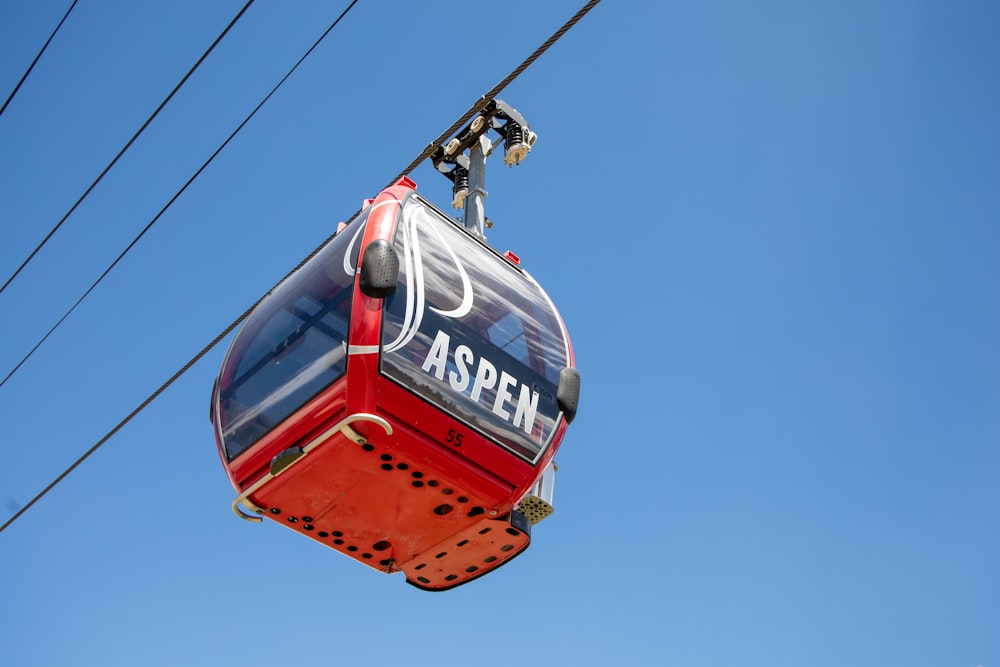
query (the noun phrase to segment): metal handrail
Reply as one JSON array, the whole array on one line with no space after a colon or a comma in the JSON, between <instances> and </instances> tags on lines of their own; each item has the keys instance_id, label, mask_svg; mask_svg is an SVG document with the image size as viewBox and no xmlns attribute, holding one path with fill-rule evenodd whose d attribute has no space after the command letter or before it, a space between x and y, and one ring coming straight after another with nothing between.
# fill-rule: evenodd
<instances>
[{"instance_id":1,"label":"metal handrail","mask_svg":"<svg viewBox=\"0 0 1000 667\"><path fill-rule=\"evenodd\" d=\"M259 490L266 484L304 459L305 455L328 440L336 433L341 433L350 440L359 445L364 445L368 441L349 425L359 421L371 422L379 426L390 436L393 432L392 427L385 419L369 413L358 413L346 417L332 427L315 438L302 448L302 452L297 457L276 473L270 471L241 493L232 503L233 512L242 519L253 522L261 522L265 510L249 500L249 496ZM241 509L241 505L254 513L249 515Z\"/></svg>"}]
</instances>

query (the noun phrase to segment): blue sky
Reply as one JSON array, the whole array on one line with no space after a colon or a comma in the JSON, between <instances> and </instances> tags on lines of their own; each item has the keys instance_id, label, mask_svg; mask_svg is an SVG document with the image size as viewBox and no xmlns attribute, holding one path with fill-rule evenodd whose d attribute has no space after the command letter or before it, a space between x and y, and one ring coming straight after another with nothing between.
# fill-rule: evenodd
<instances>
[{"instance_id":1,"label":"blue sky","mask_svg":"<svg viewBox=\"0 0 1000 667\"><path fill-rule=\"evenodd\" d=\"M426 594L275 526L237 521L208 420L208 396L226 345L217 348L0 537L0 665L477 664L763 665L1000 666L1000 142L1000 5L990 2L607 2L598 7L501 95L527 117L540 140L517 170L492 162L487 177L491 243L514 251L552 297L570 328L583 381L580 411L560 451L554 516L535 527L531 549L500 571L447 594ZM579 0L483 5L362 1L98 288L0 391L4 462L0 469L0 519L6 520L238 316L580 7ZM0 273L6 278L77 199L244 3L82 1L0 119ZM0 370L5 375L138 233L345 7L344 3L256 3L133 147L0 299ZM6 97L68 7L68 1L0 2L0 92ZM428 197L446 206L449 184L427 164L411 174Z\"/></svg>"}]
</instances>

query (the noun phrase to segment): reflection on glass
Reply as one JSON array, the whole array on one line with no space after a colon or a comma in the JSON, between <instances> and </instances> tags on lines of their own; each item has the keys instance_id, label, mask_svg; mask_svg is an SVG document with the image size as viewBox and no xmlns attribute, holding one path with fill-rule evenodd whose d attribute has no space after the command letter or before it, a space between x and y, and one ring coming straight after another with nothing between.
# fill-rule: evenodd
<instances>
[{"instance_id":1,"label":"reflection on glass","mask_svg":"<svg viewBox=\"0 0 1000 667\"><path fill-rule=\"evenodd\" d=\"M567 347L559 320L546 296L534 281L414 195L405 200L394 243L401 260L400 282L395 294L386 300L383 324L382 372L531 462L536 460L550 439L560 414L555 397L560 370L567 365Z\"/></svg>"},{"instance_id":2,"label":"reflection on glass","mask_svg":"<svg viewBox=\"0 0 1000 667\"><path fill-rule=\"evenodd\" d=\"M303 267L274 290L251 315L235 339L224 363L220 377L217 422L229 460L243 452L317 394L345 373L352 290L357 259L357 248L367 215L363 213Z\"/></svg>"}]
</instances>

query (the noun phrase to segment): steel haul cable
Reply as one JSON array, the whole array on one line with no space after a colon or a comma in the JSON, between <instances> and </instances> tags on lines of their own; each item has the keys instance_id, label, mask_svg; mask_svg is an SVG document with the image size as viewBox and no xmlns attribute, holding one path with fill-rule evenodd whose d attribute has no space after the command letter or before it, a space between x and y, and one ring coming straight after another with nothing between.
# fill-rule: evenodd
<instances>
[{"instance_id":1,"label":"steel haul cable","mask_svg":"<svg viewBox=\"0 0 1000 667\"><path fill-rule=\"evenodd\" d=\"M0 388L7 382L63 322L90 294L163 215L255 115L311 53L358 1L353 0L334 22L238 126L171 198L118 256L44 335L34 346L0 382Z\"/></svg>"},{"instance_id":2,"label":"steel haul cable","mask_svg":"<svg viewBox=\"0 0 1000 667\"><path fill-rule=\"evenodd\" d=\"M25 81L30 74L37 63L46 50L50 43L62 26L77 3L78 0L73 1L58 24L44 44L10 94L0 109L0 115L2 115Z\"/></svg>"},{"instance_id":3,"label":"steel haul cable","mask_svg":"<svg viewBox=\"0 0 1000 667\"><path fill-rule=\"evenodd\" d=\"M494 98L534 62L592 9L598 4L601 0L589 0L579 11L516 68L475 103L471 108L436 139L427 146L390 184L409 173L419 164L433 153L437 146L441 144L450 137L484 108L488 101Z\"/></svg>"},{"instance_id":4,"label":"steel haul cable","mask_svg":"<svg viewBox=\"0 0 1000 667\"><path fill-rule=\"evenodd\" d=\"M247 309L179 370L148 397L125 418L81 456L0 527L0 533L6 529L119 431L237 327L267 296L273 288ZM582 8L527 59L485 95L443 134L423 151L399 176L405 176L434 151L435 147L449 137L476 114L493 96L497 95L597 4L601 0L589 0ZM301 268L334 238L335 234L330 236L319 245L282 279L275 287ZM319 44L318 40L309 51L310 52Z\"/></svg>"},{"instance_id":5,"label":"steel haul cable","mask_svg":"<svg viewBox=\"0 0 1000 667\"><path fill-rule=\"evenodd\" d=\"M132 137L51 230L0 288L1 294L36 255L77 208L101 181L150 124L214 49L249 8L255 0L249 0L188 72L166 97Z\"/></svg>"}]
</instances>

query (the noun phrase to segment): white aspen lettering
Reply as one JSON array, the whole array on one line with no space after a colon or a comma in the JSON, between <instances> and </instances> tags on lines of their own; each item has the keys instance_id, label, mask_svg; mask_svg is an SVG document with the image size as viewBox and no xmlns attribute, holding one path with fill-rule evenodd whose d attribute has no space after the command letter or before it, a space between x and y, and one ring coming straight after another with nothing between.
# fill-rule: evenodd
<instances>
[{"instance_id":1,"label":"white aspen lettering","mask_svg":"<svg viewBox=\"0 0 1000 667\"><path fill-rule=\"evenodd\" d=\"M517 403L513 424L518 427L523 422L523 429L529 436L532 432L538 405L539 393L531 390L526 384L521 384L520 389L520 394Z\"/></svg>"},{"instance_id":2,"label":"white aspen lettering","mask_svg":"<svg viewBox=\"0 0 1000 667\"><path fill-rule=\"evenodd\" d=\"M503 407L505 402L513 398L509 390L510 386L518 383L517 379L512 376L505 371L501 371L500 380L497 388L497 392L492 411L505 420L510 420L510 414Z\"/></svg>"},{"instance_id":3,"label":"white aspen lettering","mask_svg":"<svg viewBox=\"0 0 1000 667\"><path fill-rule=\"evenodd\" d=\"M451 387L457 391L463 392L468 386L470 379L467 364L474 362L474 354L468 346L464 345L457 345L455 352L455 363L457 371L451 371L449 374L449 383Z\"/></svg>"},{"instance_id":4,"label":"white aspen lettering","mask_svg":"<svg viewBox=\"0 0 1000 667\"><path fill-rule=\"evenodd\" d=\"M495 366L485 358L481 358L478 365L475 378L473 383L471 395L472 400L478 402L483 388L492 389L496 382L497 376L497 372Z\"/></svg>"},{"instance_id":5,"label":"white aspen lettering","mask_svg":"<svg viewBox=\"0 0 1000 667\"><path fill-rule=\"evenodd\" d=\"M439 329L422 365L422 370L443 382L447 374L447 382L452 389L463 394L469 389L468 397L479 404L484 390L496 390L491 409L494 414L520 428L530 436L533 432L539 404L540 392L504 370L498 370L492 362L485 358L476 359L475 353L469 346L462 344L455 346L453 358L448 334ZM514 403L514 414L512 419L509 408ZM449 361L453 361L453 370L447 370ZM470 369L475 365L476 369L473 377ZM515 402L514 395L516 387L518 395Z\"/></svg>"},{"instance_id":6,"label":"white aspen lettering","mask_svg":"<svg viewBox=\"0 0 1000 667\"><path fill-rule=\"evenodd\" d=\"M422 366L422 371L430 372L433 367L433 374L438 380L443 380L449 351L450 337L444 332L439 330L434 340L427 356Z\"/></svg>"}]
</instances>

